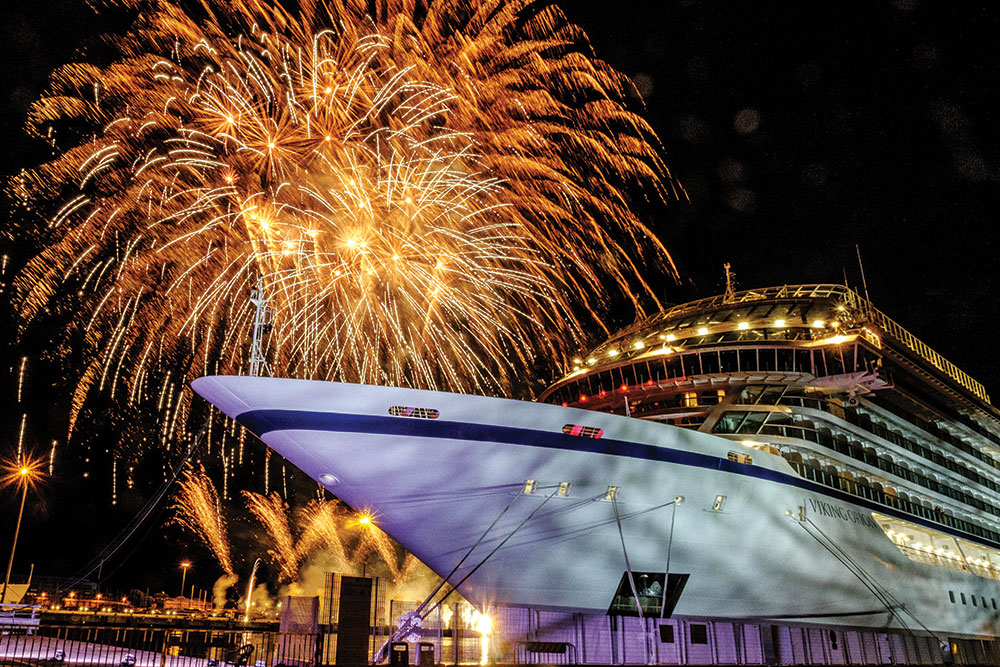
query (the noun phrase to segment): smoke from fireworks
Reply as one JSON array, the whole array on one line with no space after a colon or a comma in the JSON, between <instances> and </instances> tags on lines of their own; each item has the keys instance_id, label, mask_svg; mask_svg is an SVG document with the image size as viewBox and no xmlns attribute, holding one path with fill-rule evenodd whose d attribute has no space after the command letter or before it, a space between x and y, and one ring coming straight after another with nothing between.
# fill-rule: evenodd
<instances>
[{"instance_id":1,"label":"smoke from fireworks","mask_svg":"<svg viewBox=\"0 0 1000 667\"><path fill-rule=\"evenodd\" d=\"M302 575L302 564L322 552L322 559L337 570L360 573L365 568L377 569L381 567L395 586L408 582L422 564L411 554L403 551L393 540L374 524L368 514L357 515L338 501L313 500L295 514L295 522L287 505L276 492L269 496L243 491L248 510L261 524L270 543L267 552L277 566L279 581L296 582Z\"/></svg>"},{"instance_id":2,"label":"smoke from fireworks","mask_svg":"<svg viewBox=\"0 0 1000 667\"><path fill-rule=\"evenodd\" d=\"M205 546L210 550L225 573L235 582L235 576L230 554L230 548L225 520L222 514L216 489L202 466L198 471L185 471L179 484L172 508L174 514L173 521L187 529L202 541Z\"/></svg>"},{"instance_id":3,"label":"smoke from fireworks","mask_svg":"<svg viewBox=\"0 0 1000 667\"><path fill-rule=\"evenodd\" d=\"M302 0L296 13L259 0L203 1L189 11L167 0L120 0L137 15L130 33L116 42L121 57L106 66L75 62L54 73L49 93L32 107L28 130L52 144L56 157L12 182L43 248L21 271L13 287L25 334L37 320L73 313L58 346L75 345L85 361L76 383L70 427L94 391L120 403L158 410L162 443L183 436L189 409L186 383L197 374L240 372L246 356L253 311L246 307L247 292L259 282L273 309L273 328L264 344L273 374L463 390L504 387L510 371L539 354L557 357L580 339L582 323L597 321L603 299L621 294L634 301L653 295L637 272L641 263L675 273L666 251L627 207L630 195L663 200L679 194L660 159L655 134L626 104L632 86L619 74L591 56L586 36L556 8L538 0L380 0Z\"/></svg>"}]
</instances>

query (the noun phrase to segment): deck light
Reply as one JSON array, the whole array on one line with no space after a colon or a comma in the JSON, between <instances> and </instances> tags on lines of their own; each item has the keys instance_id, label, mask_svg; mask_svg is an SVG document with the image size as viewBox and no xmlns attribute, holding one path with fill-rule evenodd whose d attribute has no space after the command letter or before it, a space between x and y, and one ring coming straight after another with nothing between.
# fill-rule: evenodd
<instances>
[{"instance_id":1,"label":"deck light","mask_svg":"<svg viewBox=\"0 0 1000 667\"><path fill-rule=\"evenodd\" d=\"M707 327L699 327L697 331L698 335L707 335L709 331Z\"/></svg>"},{"instance_id":2,"label":"deck light","mask_svg":"<svg viewBox=\"0 0 1000 667\"><path fill-rule=\"evenodd\" d=\"M666 337L666 341L671 342L675 340L677 337L673 334L667 334Z\"/></svg>"},{"instance_id":3,"label":"deck light","mask_svg":"<svg viewBox=\"0 0 1000 667\"><path fill-rule=\"evenodd\" d=\"M779 319L774 322L775 326L780 327L785 327L786 323L786 321L782 319Z\"/></svg>"},{"instance_id":4,"label":"deck light","mask_svg":"<svg viewBox=\"0 0 1000 667\"><path fill-rule=\"evenodd\" d=\"M812 327L815 328L821 328L825 325L823 320L817 320L819 319L812 321Z\"/></svg>"},{"instance_id":5,"label":"deck light","mask_svg":"<svg viewBox=\"0 0 1000 667\"><path fill-rule=\"evenodd\" d=\"M608 351L608 355L612 357L616 357L619 353L617 349L612 348Z\"/></svg>"},{"instance_id":6,"label":"deck light","mask_svg":"<svg viewBox=\"0 0 1000 667\"><path fill-rule=\"evenodd\" d=\"M743 330L745 330L749 328L749 323L744 321L745 322L739 322L738 325L738 329Z\"/></svg>"},{"instance_id":7,"label":"deck light","mask_svg":"<svg viewBox=\"0 0 1000 667\"><path fill-rule=\"evenodd\" d=\"M636 341L634 344L634 348L637 350L642 350L645 346L645 345L643 341Z\"/></svg>"}]
</instances>

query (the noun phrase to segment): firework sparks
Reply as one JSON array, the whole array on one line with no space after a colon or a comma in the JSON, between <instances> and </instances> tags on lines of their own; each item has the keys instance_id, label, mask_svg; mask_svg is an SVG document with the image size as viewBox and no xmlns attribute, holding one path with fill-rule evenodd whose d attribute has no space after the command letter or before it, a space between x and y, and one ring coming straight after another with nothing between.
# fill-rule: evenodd
<instances>
[{"instance_id":1,"label":"firework sparks","mask_svg":"<svg viewBox=\"0 0 1000 667\"><path fill-rule=\"evenodd\" d=\"M302 532L297 547L300 558L305 558L310 554L320 549L330 552L338 562L350 567L352 560L348 555L344 532L344 526L348 511L340 503L333 501L313 500L299 511Z\"/></svg>"},{"instance_id":2,"label":"firework sparks","mask_svg":"<svg viewBox=\"0 0 1000 667\"><path fill-rule=\"evenodd\" d=\"M218 496L214 485L202 466L198 471L185 471L179 485L179 489L173 503L174 521L196 535L213 554L227 576L235 577L231 559L226 524L220 508Z\"/></svg>"},{"instance_id":3,"label":"firework sparks","mask_svg":"<svg viewBox=\"0 0 1000 667\"><path fill-rule=\"evenodd\" d=\"M187 380L199 374L240 372L252 318L245 296L259 280L275 312L266 346L273 372L290 376L478 391L507 386L509 373L538 354L557 356L579 341L582 321L597 321L601 302L612 293L638 301L653 294L636 270L640 263L674 273L668 254L628 208L630 194L665 199L680 195L659 157L655 134L625 103L631 88L624 77L590 56L586 36L549 3L532 0L483 0L472 7L459 0L302 2L298 14L255 0L202 5L192 14L167 0L145 2L116 62L106 66L68 64L53 74L50 92L31 109L29 130L54 146L55 159L14 179L13 191L37 224L42 250L16 277L13 296L26 330L49 311L80 313L64 330L88 360L75 385L70 428L93 391L159 411L162 443L183 435L188 412Z\"/></svg>"},{"instance_id":4,"label":"firework sparks","mask_svg":"<svg viewBox=\"0 0 1000 667\"><path fill-rule=\"evenodd\" d=\"M264 527L272 542L272 548L267 551L278 565L281 578L287 581L295 580L300 562L300 554L289 526L288 513L288 506L276 492L266 496L251 492L243 491L247 507Z\"/></svg>"}]
</instances>

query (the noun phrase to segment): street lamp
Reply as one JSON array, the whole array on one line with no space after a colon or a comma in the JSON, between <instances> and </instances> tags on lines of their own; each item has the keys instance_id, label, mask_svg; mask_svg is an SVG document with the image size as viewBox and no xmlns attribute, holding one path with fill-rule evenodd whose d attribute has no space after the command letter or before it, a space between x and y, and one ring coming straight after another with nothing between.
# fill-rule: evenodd
<instances>
[{"instance_id":1,"label":"street lamp","mask_svg":"<svg viewBox=\"0 0 1000 667\"><path fill-rule=\"evenodd\" d=\"M20 528L28 487L37 479L40 462L33 460L24 460L18 465L8 467L8 472L3 479L4 484L19 484L22 488L22 495L11 552L6 571L2 592L0 596L0 603L6 603L6 598L14 556Z\"/></svg>"},{"instance_id":2,"label":"street lamp","mask_svg":"<svg viewBox=\"0 0 1000 667\"><path fill-rule=\"evenodd\" d=\"M186 577L186 573L191 566L191 562L185 560L180 563L180 567L182 568L182 580L180 596L184 598L184 593Z\"/></svg>"}]
</instances>

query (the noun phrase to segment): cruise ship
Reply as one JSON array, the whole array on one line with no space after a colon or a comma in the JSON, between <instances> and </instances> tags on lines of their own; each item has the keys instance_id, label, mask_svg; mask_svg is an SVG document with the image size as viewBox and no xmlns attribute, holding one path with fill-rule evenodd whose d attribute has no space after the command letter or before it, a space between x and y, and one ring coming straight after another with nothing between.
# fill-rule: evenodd
<instances>
[{"instance_id":1,"label":"cruise ship","mask_svg":"<svg viewBox=\"0 0 1000 667\"><path fill-rule=\"evenodd\" d=\"M948 637L996 637L1000 630L1000 416L981 385L845 285L800 285L741 291L674 306L619 332L580 358L534 402L397 388L260 377L207 376L192 383L196 391L350 506L371 510L381 528L452 584L472 603L650 618L680 617L803 623L829 628L880 628L948 641Z\"/></svg>"}]
</instances>

